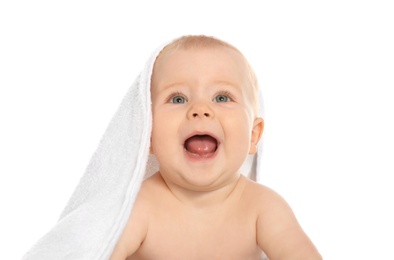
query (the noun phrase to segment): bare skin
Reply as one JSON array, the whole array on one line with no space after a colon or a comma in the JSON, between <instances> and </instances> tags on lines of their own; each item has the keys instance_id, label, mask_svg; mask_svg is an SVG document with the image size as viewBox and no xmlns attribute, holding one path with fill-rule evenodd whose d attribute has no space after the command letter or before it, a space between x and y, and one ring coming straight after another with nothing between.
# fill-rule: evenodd
<instances>
[{"instance_id":1,"label":"bare skin","mask_svg":"<svg viewBox=\"0 0 394 260\"><path fill-rule=\"evenodd\" d=\"M207 193L195 192L192 200L186 201L174 194L158 172L143 183L127 225L110 260L125 259L129 260L138 259L258 259L262 249L270 259L322 259L315 247L302 230L286 202L272 190L254 182L241 175L236 178L222 189Z\"/></svg>"},{"instance_id":2,"label":"bare skin","mask_svg":"<svg viewBox=\"0 0 394 260\"><path fill-rule=\"evenodd\" d=\"M158 161L161 170L143 183L127 224L110 260L155 259L258 259L263 250L270 259L309 260L322 259L312 243L302 230L288 204L275 192L242 176L238 171L248 154L255 154L264 126L264 120L253 114L253 99L247 67L240 53L230 48L217 46L191 49L179 49L169 54L161 55L156 61L152 75L151 90L153 121L151 139L151 151Z\"/></svg>"}]
</instances>

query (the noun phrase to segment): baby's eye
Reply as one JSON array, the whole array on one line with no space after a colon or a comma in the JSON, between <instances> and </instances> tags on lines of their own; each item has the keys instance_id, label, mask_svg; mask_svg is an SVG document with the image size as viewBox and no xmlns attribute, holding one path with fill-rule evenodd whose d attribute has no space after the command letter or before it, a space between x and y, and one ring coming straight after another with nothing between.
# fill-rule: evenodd
<instances>
[{"instance_id":1,"label":"baby's eye","mask_svg":"<svg viewBox=\"0 0 394 260\"><path fill-rule=\"evenodd\" d=\"M222 94L218 95L214 98L214 102L229 102L230 100L229 96L225 94Z\"/></svg>"},{"instance_id":2,"label":"baby's eye","mask_svg":"<svg viewBox=\"0 0 394 260\"><path fill-rule=\"evenodd\" d=\"M170 100L171 103L180 104L184 103L186 102L186 98L182 96L177 95L177 96L172 97Z\"/></svg>"}]
</instances>

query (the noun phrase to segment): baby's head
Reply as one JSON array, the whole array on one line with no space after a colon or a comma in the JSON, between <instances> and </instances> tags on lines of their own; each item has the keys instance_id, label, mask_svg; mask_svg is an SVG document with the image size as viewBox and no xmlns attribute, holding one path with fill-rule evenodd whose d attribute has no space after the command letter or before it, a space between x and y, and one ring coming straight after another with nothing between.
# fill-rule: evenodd
<instances>
[{"instance_id":1,"label":"baby's head","mask_svg":"<svg viewBox=\"0 0 394 260\"><path fill-rule=\"evenodd\" d=\"M232 178L240 175L239 170L248 155L256 152L259 139L263 130L263 120L258 117L258 90L256 78L250 66L244 57L235 47L214 38L203 36L186 36L178 39L166 46L158 56L154 65L151 81L151 90L153 123L151 139L151 151L156 157L159 163L162 176L166 179L183 187L201 190L212 189L222 185Z\"/></svg>"}]
</instances>

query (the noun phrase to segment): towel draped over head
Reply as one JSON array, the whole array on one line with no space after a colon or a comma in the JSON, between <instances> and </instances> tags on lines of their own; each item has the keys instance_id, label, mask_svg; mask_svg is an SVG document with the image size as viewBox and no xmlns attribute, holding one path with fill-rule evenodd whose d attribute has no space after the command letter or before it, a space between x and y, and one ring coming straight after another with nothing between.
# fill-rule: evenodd
<instances>
[{"instance_id":1,"label":"towel draped over head","mask_svg":"<svg viewBox=\"0 0 394 260\"><path fill-rule=\"evenodd\" d=\"M143 180L158 171L158 164L153 155L149 154L152 119L150 89L150 83L153 66L157 56L167 44L162 44L151 56L142 71L127 92L109 124L79 183L55 226L36 243L24 256L23 260L52 260L57 259L84 260L109 259L126 224ZM257 153L249 156L240 171L250 178L259 181L260 175L262 147L260 142ZM262 100L260 91L260 108L262 110Z\"/></svg>"}]
</instances>

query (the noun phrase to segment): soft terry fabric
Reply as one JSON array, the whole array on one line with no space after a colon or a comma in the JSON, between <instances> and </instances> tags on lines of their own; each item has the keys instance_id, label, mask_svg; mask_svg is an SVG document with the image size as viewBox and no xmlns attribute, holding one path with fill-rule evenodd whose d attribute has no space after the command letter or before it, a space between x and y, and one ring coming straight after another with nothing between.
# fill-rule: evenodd
<instances>
[{"instance_id":1,"label":"soft terry fabric","mask_svg":"<svg viewBox=\"0 0 394 260\"><path fill-rule=\"evenodd\" d=\"M109 259L116 244L126 224L142 181L159 169L155 157L149 154L150 136L152 125L150 90L150 82L153 65L157 56L165 45L161 45L152 55L140 74L127 92L104 134L97 149L93 155L88 166L77 187L61 215L57 223L45 236L41 238L23 258L25 260L84 260ZM243 173L253 179L259 180L261 152L261 144L256 156L250 156L242 168Z\"/></svg>"}]
</instances>

